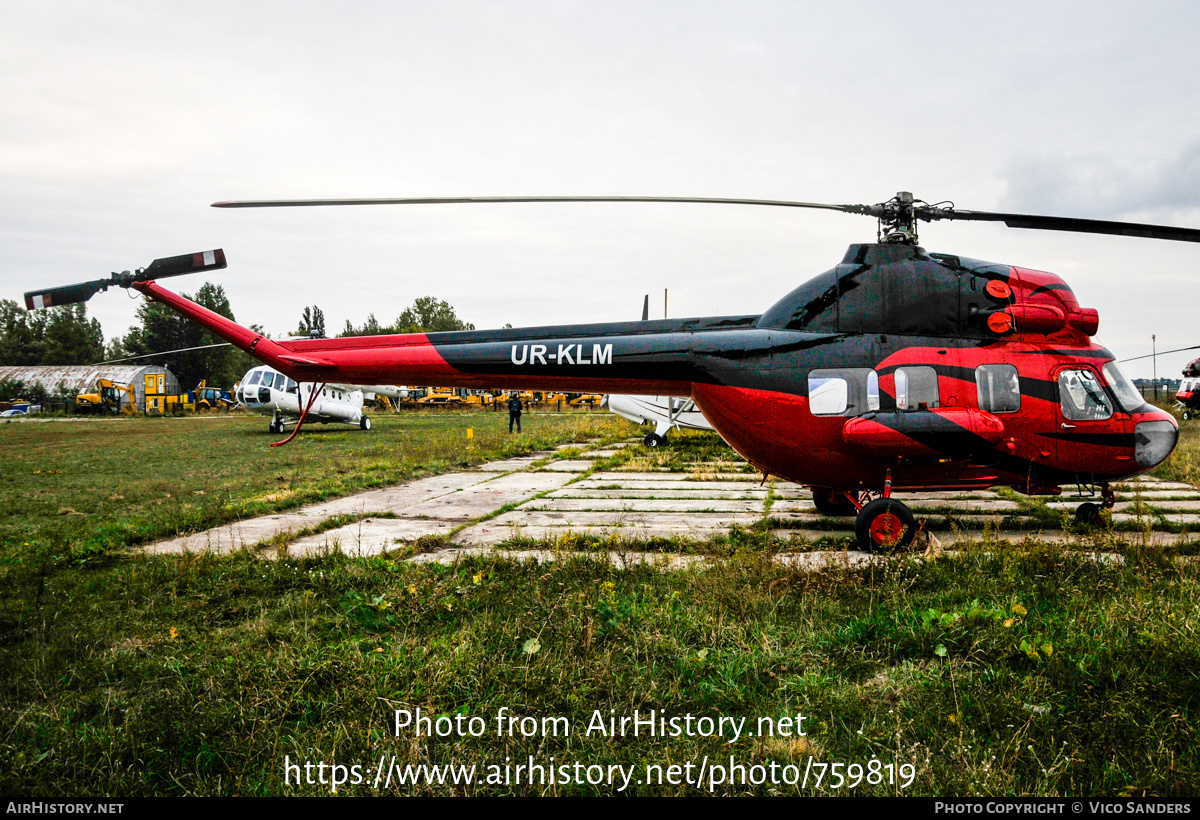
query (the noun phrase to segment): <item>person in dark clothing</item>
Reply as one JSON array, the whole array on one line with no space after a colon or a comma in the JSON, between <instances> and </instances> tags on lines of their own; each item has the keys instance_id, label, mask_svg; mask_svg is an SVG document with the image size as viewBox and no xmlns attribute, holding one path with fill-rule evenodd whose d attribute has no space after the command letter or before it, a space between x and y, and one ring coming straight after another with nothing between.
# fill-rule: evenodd
<instances>
[{"instance_id":1,"label":"person in dark clothing","mask_svg":"<svg viewBox=\"0 0 1200 820\"><path fill-rule=\"evenodd\" d=\"M507 405L509 412L509 432L513 433L513 426L515 422L517 432L521 433L521 421L522 403L516 393L510 395Z\"/></svg>"}]
</instances>

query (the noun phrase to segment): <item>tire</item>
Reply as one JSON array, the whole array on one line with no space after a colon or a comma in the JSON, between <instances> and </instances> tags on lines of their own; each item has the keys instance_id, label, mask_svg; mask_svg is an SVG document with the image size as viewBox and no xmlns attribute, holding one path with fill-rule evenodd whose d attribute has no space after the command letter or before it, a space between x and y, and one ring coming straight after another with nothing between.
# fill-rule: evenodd
<instances>
[{"instance_id":1,"label":"tire","mask_svg":"<svg viewBox=\"0 0 1200 820\"><path fill-rule=\"evenodd\" d=\"M372 423L369 417L365 416L361 416L359 424L362 431L368 431L371 429Z\"/></svg>"},{"instance_id":2,"label":"tire","mask_svg":"<svg viewBox=\"0 0 1200 820\"><path fill-rule=\"evenodd\" d=\"M1101 516L1102 509L1100 505L1092 502L1086 502L1079 505L1074 514L1075 522L1078 524L1090 526L1099 526L1103 524L1103 520Z\"/></svg>"},{"instance_id":3,"label":"tire","mask_svg":"<svg viewBox=\"0 0 1200 820\"><path fill-rule=\"evenodd\" d=\"M656 448L666 443L666 438L658 436L654 433L650 433L645 437L644 442L645 446L652 448Z\"/></svg>"},{"instance_id":4,"label":"tire","mask_svg":"<svg viewBox=\"0 0 1200 820\"><path fill-rule=\"evenodd\" d=\"M825 488L813 488L812 492L814 504L820 514L833 517L838 516L842 517L854 515L858 510L845 494L837 490Z\"/></svg>"},{"instance_id":5,"label":"tire","mask_svg":"<svg viewBox=\"0 0 1200 820\"><path fill-rule=\"evenodd\" d=\"M1182 413L1182 418L1186 421L1192 419L1191 411L1186 409Z\"/></svg>"},{"instance_id":6,"label":"tire","mask_svg":"<svg viewBox=\"0 0 1200 820\"><path fill-rule=\"evenodd\" d=\"M860 549L874 554L885 554L908 547L915 538L917 528L915 518L910 510L901 502L892 498L880 498L870 502L862 508L857 517L855 526L857 539Z\"/></svg>"}]
</instances>

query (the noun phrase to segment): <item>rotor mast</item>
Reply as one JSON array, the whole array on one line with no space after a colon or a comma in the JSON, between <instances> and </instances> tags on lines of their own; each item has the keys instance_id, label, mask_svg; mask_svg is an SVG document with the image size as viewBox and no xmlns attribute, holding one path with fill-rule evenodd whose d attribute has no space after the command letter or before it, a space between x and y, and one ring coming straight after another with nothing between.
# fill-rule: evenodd
<instances>
[{"instance_id":1,"label":"rotor mast","mask_svg":"<svg viewBox=\"0 0 1200 820\"><path fill-rule=\"evenodd\" d=\"M901 191L892 199L876 207L880 209L877 219L878 223L877 236L879 242L893 244L918 245L917 221L914 212L914 198L911 192Z\"/></svg>"}]
</instances>

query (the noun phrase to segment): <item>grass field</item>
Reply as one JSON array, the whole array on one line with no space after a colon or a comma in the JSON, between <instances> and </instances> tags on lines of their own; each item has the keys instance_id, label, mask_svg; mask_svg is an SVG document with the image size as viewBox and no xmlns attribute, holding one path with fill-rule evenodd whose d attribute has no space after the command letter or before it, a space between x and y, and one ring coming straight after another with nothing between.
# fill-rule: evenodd
<instances>
[{"instance_id":1,"label":"grass field","mask_svg":"<svg viewBox=\"0 0 1200 820\"><path fill-rule=\"evenodd\" d=\"M250 555L147 558L131 548L160 537L585 437L628 437L633 429L605 414L532 417L522 437L508 436L500 414L427 415L381 419L370 435L331 427L272 451L261 419L175 419L0 424L0 464L6 502L0 528L0 793L42 798L72 795L319 795L336 794L826 794L1176 796L1200 793L1200 650L1197 565L1148 548L1126 547L1123 562L1100 561L1033 542L922 562L902 556L869 570L799 573L773 564L771 542L745 532L702 550L715 558L704 568L666 573L649 567L621 571L581 554L540 565L493 557L446 567L386 557L265 561ZM1163 477L1194 476L1197 437L1190 428ZM729 458L719 445L705 443L713 458ZM646 457L671 466L669 451Z\"/></svg>"}]
</instances>

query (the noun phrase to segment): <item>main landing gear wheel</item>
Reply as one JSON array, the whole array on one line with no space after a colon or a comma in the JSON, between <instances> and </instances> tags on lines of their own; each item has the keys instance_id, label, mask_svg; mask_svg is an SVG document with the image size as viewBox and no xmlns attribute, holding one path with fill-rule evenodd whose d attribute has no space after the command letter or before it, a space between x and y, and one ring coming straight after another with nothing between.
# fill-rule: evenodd
<instances>
[{"instance_id":1,"label":"main landing gear wheel","mask_svg":"<svg viewBox=\"0 0 1200 820\"><path fill-rule=\"evenodd\" d=\"M1074 517L1077 524L1092 526L1099 526L1103 524L1103 520L1101 516L1102 506L1092 502L1086 502L1079 505L1075 512Z\"/></svg>"},{"instance_id":2,"label":"main landing gear wheel","mask_svg":"<svg viewBox=\"0 0 1200 820\"><path fill-rule=\"evenodd\" d=\"M880 498L872 501L865 505L858 514L855 527L858 543L861 549L871 553L884 554L909 546L916 536L916 519L906 505L892 498Z\"/></svg>"},{"instance_id":3,"label":"main landing gear wheel","mask_svg":"<svg viewBox=\"0 0 1200 820\"><path fill-rule=\"evenodd\" d=\"M644 445L651 448L656 448L665 444L667 439L654 433L649 433L644 439Z\"/></svg>"},{"instance_id":4,"label":"main landing gear wheel","mask_svg":"<svg viewBox=\"0 0 1200 820\"><path fill-rule=\"evenodd\" d=\"M1192 419L1192 414L1190 410L1184 410L1182 413L1182 419L1186 421Z\"/></svg>"},{"instance_id":5,"label":"main landing gear wheel","mask_svg":"<svg viewBox=\"0 0 1200 820\"><path fill-rule=\"evenodd\" d=\"M812 492L814 504L819 513L826 516L849 516L855 514L856 508L844 492L826 488L813 488Z\"/></svg>"},{"instance_id":6,"label":"main landing gear wheel","mask_svg":"<svg viewBox=\"0 0 1200 820\"><path fill-rule=\"evenodd\" d=\"M364 416L360 418L360 429L364 431L369 431L372 425L371 421L368 417Z\"/></svg>"}]
</instances>

